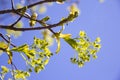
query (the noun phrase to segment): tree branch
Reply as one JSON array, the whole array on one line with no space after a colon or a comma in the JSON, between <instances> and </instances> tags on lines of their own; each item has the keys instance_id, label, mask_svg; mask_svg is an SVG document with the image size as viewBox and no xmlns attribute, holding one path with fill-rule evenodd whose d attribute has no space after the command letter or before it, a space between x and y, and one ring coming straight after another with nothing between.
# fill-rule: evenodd
<instances>
[{"instance_id":1,"label":"tree branch","mask_svg":"<svg viewBox=\"0 0 120 80\"><path fill-rule=\"evenodd\" d=\"M37 5L49 2L54 2L58 0L42 0L44 1L37 2L27 6L27 8L30 8Z\"/></svg>"},{"instance_id":2,"label":"tree branch","mask_svg":"<svg viewBox=\"0 0 120 80\"><path fill-rule=\"evenodd\" d=\"M0 28L3 29L8 29L16 31L30 31L37 30L48 29L56 27L61 25L62 24L66 23L67 22L69 21L66 19L64 20L59 22L55 24L46 26L39 27L29 28L18 28L12 27L11 29L11 27L7 25L7 26L4 25L0 25Z\"/></svg>"},{"instance_id":3,"label":"tree branch","mask_svg":"<svg viewBox=\"0 0 120 80\"><path fill-rule=\"evenodd\" d=\"M41 1L31 4L25 7L30 8L37 5L50 2L54 2L58 0L45 0ZM23 8L12 10L14 9L2 10L1 9L0 14L13 13L15 13L17 10L17 12L23 9L24 7Z\"/></svg>"},{"instance_id":4,"label":"tree branch","mask_svg":"<svg viewBox=\"0 0 120 80\"><path fill-rule=\"evenodd\" d=\"M0 50L5 51L6 51L6 49L0 48Z\"/></svg>"},{"instance_id":5,"label":"tree branch","mask_svg":"<svg viewBox=\"0 0 120 80\"><path fill-rule=\"evenodd\" d=\"M9 26L0 25L0 28L3 29L8 29L16 31L25 31L38 30L47 29L52 28L58 26L58 24L53 24L55 25L51 25L44 27L43 26L41 27L28 28L18 28L12 27L12 28Z\"/></svg>"}]
</instances>

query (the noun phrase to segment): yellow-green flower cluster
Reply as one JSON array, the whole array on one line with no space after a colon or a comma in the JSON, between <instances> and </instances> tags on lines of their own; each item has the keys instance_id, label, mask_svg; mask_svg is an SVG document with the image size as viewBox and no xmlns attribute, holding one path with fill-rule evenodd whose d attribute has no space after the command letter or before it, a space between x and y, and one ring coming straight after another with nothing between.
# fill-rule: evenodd
<instances>
[{"instance_id":1,"label":"yellow-green flower cluster","mask_svg":"<svg viewBox=\"0 0 120 80\"><path fill-rule=\"evenodd\" d=\"M17 70L14 71L15 75L14 76L16 80L26 80L26 77L30 76L30 73L25 71Z\"/></svg>"},{"instance_id":2,"label":"yellow-green flower cluster","mask_svg":"<svg viewBox=\"0 0 120 80\"><path fill-rule=\"evenodd\" d=\"M28 68L29 72L31 72L33 68L35 72L38 73L42 70L44 69L45 65L47 65L49 61L51 56L53 55L49 49L48 47L49 46L47 41L46 43L46 40L44 40L34 37L34 41L32 45L30 46L26 45L28 44L21 45L23 46L16 47L10 50L13 51L24 53L20 55L22 55L22 56L26 61L29 66L29 70Z\"/></svg>"},{"instance_id":3,"label":"yellow-green flower cluster","mask_svg":"<svg viewBox=\"0 0 120 80\"><path fill-rule=\"evenodd\" d=\"M71 58L71 62L78 65L80 67L82 67L83 66L85 62L89 62L91 57L89 56L92 56L95 60L97 57L96 53L100 50L101 46L100 41L101 41L100 37L97 37L95 41L93 42L91 42L87 35L84 31L80 31L79 35L80 37L79 38L75 38L74 41L76 41L75 44L77 43L77 47L75 48L74 48L77 52L77 56L76 56L73 58Z\"/></svg>"},{"instance_id":4,"label":"yellow-green flower cluster","mask_svg":"<svg viewBox=\"0 0 120 80\"><path fill-rule=\"evenodd\" d=\"M45 65L47 65L49 61L51 56L53 55L49 49L48 46L49 46L48 42L45 41L47 40L44 40L34 37L34 42L32 46L33 50L34 48L36 52L37 53L34 60L33 58L30 62L32 67L34 67L34 71L37 73L44 69Z\"/></svg>"}]
</instances>

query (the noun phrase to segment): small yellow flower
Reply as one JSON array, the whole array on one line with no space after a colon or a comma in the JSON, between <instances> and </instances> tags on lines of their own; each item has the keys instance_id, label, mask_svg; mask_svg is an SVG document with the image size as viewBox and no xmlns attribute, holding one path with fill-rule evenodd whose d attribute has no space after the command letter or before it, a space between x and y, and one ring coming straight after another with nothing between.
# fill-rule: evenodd
<instances>
[{"instance_id":1,"label":"small yellow flower","mask_svg":"<svg viewBox=\"0 0 120 80\"><path fill-rule=\"evenodd\" d=\"M98 57L95 55L93 55L93 58L96 59Z\"/></svg>"},{"instance_id":2,"label":"small yellow flower","mask_svg":"<svg viewBox=\"0 0 120 80\"><path fill-rule=\"evenodd\" d=\"M97 37L95 41L97 42L101 42L101 41L100 37Z\"/></svg>"},{"instance_id":3,"label":"small yellow flower","mask_svg":"<svg viewBox=\"0 0 120 80\"><path fill-rule=\"evenodd\" d=\"M6 73L10 70L5 66L1 66L3 74L4 73Z\"/></svg>"},{"instance_id":4,"label":"small yellow flower","mask_svg":"<svg viewBox=\"0 0 120 80\"><path fill-rule=\"evenodd\" d=\"M100 49L101 47L101 45L100 44L96 44L95 42L94 47Z\"/></svg>"},{"instance_id":5,"label":"small yellow flower","mask_svg":"<svg viewBox=\"0 0 120 80\"><path fill-rule=\"evenodd\" d=\"M80 31L79 35L81 36L79 37L85 37L86 35L85 31Z\"/></svg>"},{"instance_id":6,"label":"small yellow flower","mask_svg":"<svg viewBox=\"0 0 120 80\"><path fill-rule=\"evenodd\" d=\"M90 54L94 55L95 54L97 53L97 50L90 50Z\"/></svg>"},{"instance_id":7,"label":"small yellow flower","mask_svg":"<svg viewBox=\"0 0 120 80\"><path fill-rule=\"evenodd\" d=\"M49 59L45 59L47 60L44 60L43 64L44 62L44 65L47 65L49 63Z\"/></svg>"},{"instance_id":8,"label":"small yellow flower","mask_svg":"<svg viewBox=\"0 0 120 80\"><path fill-rule=\"evenodd\" d=\"M79 67L83 67L84 66L84 62L80 61L79 60L78 65Z\"/></svg>"}]
</instances>

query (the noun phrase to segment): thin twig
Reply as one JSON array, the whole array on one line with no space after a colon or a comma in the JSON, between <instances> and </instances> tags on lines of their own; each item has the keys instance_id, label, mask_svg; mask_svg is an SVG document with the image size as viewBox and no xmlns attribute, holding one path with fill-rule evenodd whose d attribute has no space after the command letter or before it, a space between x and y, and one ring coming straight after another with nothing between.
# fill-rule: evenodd
<instances>
[{"instance_id":1,"label":"thin twig","mask_svg":"<svg viewBox=\"0 0 120 80\"><path fill-rule=\"evenodd\" d=\"M28 19L33 20L40 23L41 21L36 19L36 20L31 18L31 17L23 15L23 17ZM51 29L49 28L50 31L54 34L56 33ZM17 14L22 16L22 14L18 13Z\"/></svg>"},{"instance_id":2,"label":"thin twig","mask_svg":"<svg viewBox=\"0 0 120 80\"><path fill-rule=\"evenodd\" d=\"M0 37L4 39L8 44L9 42L0 32ZM11 46L16 47L14 44L10 43Z\"/></svg>"},{"instance_id":3,"label":"thin twig","mask_svg":"<svg viewBox=\"0 0 120 80\"><path fill-rule=\"evenodd\" d=\"M17 68L13 62L10 56L8 55L10 61L11 59L11 64L13 76L12 74L13 77L13 80L15 80L15 76L14 69L17 70Z\"/></svg>"},{"instance_id":4,"label":"thin twig","mask_svg":"<svg viewBox=\"0 0 120 80\"><path fill-rule=\"evenodd\" d=\"M3 80L4 80L3 74L1 72L0 74L0 79Z\"/></svg>"},{"instance_id":5,"label":"thin twig","mask_svg":"<svg viewBox=\"0 0 120 80\"><path fill-rule=\"evenodd\" d=\"M7 54L9 58L11 61L11 63L12 69L16 69L17 71L17 68L14 64L9 55ZM0 50L4 51L5 53L6 51L6 49L2 48L0 48Z\"/></svg>"},{"instance_id":6,"label":"thin twig","mask_svg":"<svg viewBox=\"0 0 120 80\"><path fill-rule=\"evenodd\" d=\"M13 65L11 63L12 71L11 73L13 74L12 77L13 75L13 80L15 80L15 76L14 69Z\"/></svg>"},{"instance_id":7,"label":"thin twig","mask_svg":"<svg viewBox=\"0 0 120 80\"><path fill-rule=\"evenodd\" d=\"M17 21L16 21L9 27L14 27L14 25L16 25L22 18L22 16L20 16Z\"/></svg>"},{"instance_id":8,"label":"thin twig","mask_svg":"<svg viewBox=\"0 0 120 80\"><path fill-rule=\"evenodd\" d=\"M14 10L14 2L15 1L11 0L12 9Z\"/></svg>"},{"instance_id":9,"label":"thin twig","mask_svg":"<svg viewBox=\"0 0 120 80\"><path fill-rule=\"evenodd\" d=\"M54 35L55 33L50 27L49 29Z\"/></svg>"},{"instance_id":10,"label":"thin twig","mask_svg":"<svg viewBox=\"0 0 120 80\"><path fill-rule=\"evenodd\" d=\"M42 24L41 20L39 20L31 18L31 16L29 14L25 13L24 15L20 13L15 11L15 13L21 16L22 16L27 19L35 21L39 23L41 22Z\"/></svg>"}]
</instances>

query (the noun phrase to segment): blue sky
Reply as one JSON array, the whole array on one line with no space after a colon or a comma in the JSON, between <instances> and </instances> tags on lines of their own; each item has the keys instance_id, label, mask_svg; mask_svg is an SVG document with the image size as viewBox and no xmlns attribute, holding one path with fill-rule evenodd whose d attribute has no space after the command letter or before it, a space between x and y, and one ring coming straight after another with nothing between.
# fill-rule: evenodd
<instances>
[{"instance_id":1,"label":"blue sky","mask_svg":"<svg viewBox=\"0 0 120 80\"><path fill-rule=\"evenodd\" d=\"M58 55L54 55L51 59L49 63L46 67L45 70L42 71L38 74L32 73L31 77L27 79L30 80L120 80L120 55L120 51L119 47L120 43L120 35L119 37L120 32L119 29L120 31L119 25L120 27L120 0L105 0L105 2L101 4L97 1L99 0L80 0L79 9L80 7L81 15L72 23L71 23L67 26L66 27L64 33L69 33L73 34L73 37L77 36L80 30L85 30L89 37L93 40L97 37L101 37L102 43L101 41L102 47L99 53L97 54L98 58L95 60L92 59L88 64L87 62L83 68L79 68L78 66L71 63L69 59L72 57L75 52L70 46L62 40L61 45L62 47L60 52ZM62 5L58 5L54 4L56 5L50 6L49 5L47 13L44 15L49 15L53 18L50 20L54 20L50 23L58 22L56 21L60 20L63 16L67 16L68 12L67 12L65 7L69 5L68 4ZM32 36L37 35L39 38L40 36L39 31L34 31L31 33L32 32L27 32L23 33L21 37L17 39L14 39L12 42L18 45L19 45L26 42L31 43L32 39ZM22 66L24 65L22 58L17 57L19 58L15 59L17 64L16 65L20 68L26 69ZM3 54L0 58L0 65L6 64L5 63L1 62L5 60L4 56ZM1 33L4 30L0 30ZM52 48L56 47L57 46L53 46Z\"/></svg>"}]
</instances>

